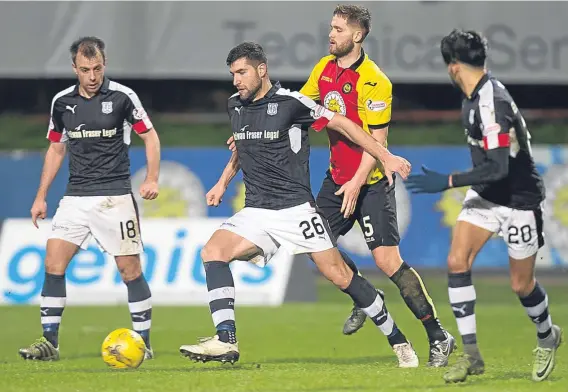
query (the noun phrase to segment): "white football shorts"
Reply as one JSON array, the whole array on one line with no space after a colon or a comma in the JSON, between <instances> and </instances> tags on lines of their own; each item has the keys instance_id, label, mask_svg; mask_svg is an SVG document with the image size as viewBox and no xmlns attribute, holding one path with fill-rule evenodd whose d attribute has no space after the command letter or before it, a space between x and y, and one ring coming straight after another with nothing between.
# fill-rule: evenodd
<instances>
[{"instance_id":1,"label":"white football shorts","mask_svg":"<svg viewBox=\"0 0 568 392\"><path fill-rule=\"evenodd\" d=\"M52 222L51 238L61 239L72 243L86 250L91 237L95 240L102 250L111 255L115 256L139 254L143 252L143 246L141 238L139 220L136 203L131 194L115 196L64 196L61 200Z\"/></svg>"},{"instance_id":2,"label":"white football shorts","mask_svg":"<svg viewBox=\"0 0 568 392\"><path fill-rule=\"evenodd\" d=\"M458 221L465 221L489 231L497 234L503 237L508 247L508 253L511 258L520 260L534 255L544 244L542 211L540 208L536 210L519 210L508 207L495 204L483 198L476 192L470 189L466 194Z\"/></svg>"},{"instance_id":3,"label":"white football shorts","mask_svg":"<svg viewBox=\"0 0 568 392\"><path fill-rule=\"evenodd\" d=\"M219 228L230 231L250 241L262 250L262 254L254 256L250 261L260 266L265 266L281 246L289 255L318 252L327 250L336 246L336 241L332 234L327 221L317 210L314 203L308 202L297 206L278 210L245 207L223 223Z\"/></svg>"}]
</instances>

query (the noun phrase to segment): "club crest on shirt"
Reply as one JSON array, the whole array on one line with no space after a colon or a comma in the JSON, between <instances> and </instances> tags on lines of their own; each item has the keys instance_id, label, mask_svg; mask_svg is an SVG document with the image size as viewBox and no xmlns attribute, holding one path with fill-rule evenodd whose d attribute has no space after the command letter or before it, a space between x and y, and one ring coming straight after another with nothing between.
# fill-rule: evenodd
<instances>
[{"instance_id":1,"label":"club crest on shirt","mask_svg":"<svg viewBox=\"0 0 568 392\"><path fill-rule=\"evenodd\" d=\"M342 115L346 115L346 105L341 94L337 91L331 91L326 94L323 100L323 106L328 109Z\"/></svg>"},{"instance_id":2,"label":"club crest on shirt","mask_svg":"<svg viewBox=\"0 0 568 392\"><path fill-rule=\"evenodd\" d=\"M278 103L268 103L267 112L268 115L273 116L277 114L278 108Z\"/></svg>"},{"instance_id":3,"label":"club crest on shirt","mask_svg":"<svg viewBox=\"0 0 568 392\"><path fill-rule=\"evenodd\" d=\"M343 93L347 94L351 92L352 90L352 84L348 82L344 84L342 88Z\"/></svg>"},{"instance_id":4,"label":"club crest on shirt","mask_svg":"<svg viewBox=\"0 0 568 392\"><path fill-rule=\"evenodd\" d=\"M112 101L108 102L103 102L101 103L102 107L102 113L105 114L109 114L113 112L113 108Z\"/></svg>"}]
</instances>

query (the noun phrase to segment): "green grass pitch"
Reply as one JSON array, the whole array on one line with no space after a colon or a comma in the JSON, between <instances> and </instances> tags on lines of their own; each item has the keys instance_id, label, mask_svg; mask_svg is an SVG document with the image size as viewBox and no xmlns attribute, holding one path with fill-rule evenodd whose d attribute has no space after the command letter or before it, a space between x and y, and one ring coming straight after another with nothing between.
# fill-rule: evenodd
<instances>
[{"instance_id":1,"label":"green grass pitch","mask_svg":"<svg viewBox=\"0 0 568 392\"><path fill-rule=\"evenodd\" d=\"M180 344L191 344L199 337L212 335L212 325L208 309L204 307L168 307L158 306L154 308L152 341L157 359L143 363L137 370L112 370L105 365L100 356L100 346L107 333L116 328L131 327L127 307L67 307L60 333L61 361L51 363L22 361L17 355L17 349L40 336L38 307L0 307L1 332L0 337L0 391L82 391L188 391L197 392L232 391L437 391L446 390L479 391L568 391L568 347L561 347L557 357L557 365L549 380L542 383L535 383L530 380L532 353L535 343L535 327L527 317L518 300L510 290L506 276L478 278L474 275L478 300L476 309L479 344L486 361L486 375L469 378L465 384L445 385L442 379L443 369L431 369L424 367L428 356L426 336L420 324L405 306L393 284L382 278L372 278L373 282L386 291L388 308L401 328L413 343L422 363L418 369L397 369L395 357L382 334L368 320L362 330L352 336L343 336L340 331L351 305L347 298L326 281L318 280L318 302L310 304L287 304L279 308L239 307L237 294L237 330L242 358L237 364L193 363L178 354ZM549 293L551 314L554 322L568 330L568 286L565 275L560 278L540 279ZM436 304L442 322L460 341L455 322L448 303L445 275L439 274L424 279Z\"/></svg>"}]
</instances>

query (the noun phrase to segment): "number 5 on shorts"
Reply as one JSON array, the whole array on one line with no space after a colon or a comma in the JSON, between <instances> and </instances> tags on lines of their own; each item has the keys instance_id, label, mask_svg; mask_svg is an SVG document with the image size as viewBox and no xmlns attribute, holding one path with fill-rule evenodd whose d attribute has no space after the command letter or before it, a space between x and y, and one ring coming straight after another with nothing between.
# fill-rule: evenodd
<instances>
[{"instance_id":1,"label":"number 5 on shorts","mask_svg":"<svg viewBox=\"0 0 568 392\"><path fill-rule=\"evenodd\" d=\"M120 222L121 237L123 241L127 238L128 238L132 239L136 237L136 228L135 223L133 220L129 220L125 222Z\"/></svg>"}]
</instances>

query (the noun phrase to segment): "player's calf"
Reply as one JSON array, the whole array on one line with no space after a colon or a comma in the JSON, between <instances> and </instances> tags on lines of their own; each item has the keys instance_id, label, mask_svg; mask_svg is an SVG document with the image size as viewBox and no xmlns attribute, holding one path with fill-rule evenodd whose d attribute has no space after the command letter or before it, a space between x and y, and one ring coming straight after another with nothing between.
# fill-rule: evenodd
<instances>
[{"instance_id":1,"label":"player's calf","mask_svg":"<svg viewBox=\"0 0 568 392\"><path fill-rule=\"evenodd\" d=\"M251 255L258 254L260 250L254 243L231 231L221 229L216 231L206 245L202 248L201 255L204 263L211 315L216 329L216 335L210 338L202 339L195 345L184 345L179 348L181 353L193 360L207 362L205 361L236 362L239 358L239 353L236 335L235 308L235 291L234 282L229 262L235 259L241 259Z\"/></svg>"},{"instance_id":2,"label":"player's calf","mask_svg":"<svg viewBox=\"0 0 568 392\"><path fill-rule=\"evenodd\" d=\"M451 307L456 318L458 329L461 335L465 353L476 360L481 360L481 355L477 345L476 322L475 314L476 292L472 282L471 271L455 273L450 272L448 275L448 291Z\"/></svg>"},{"instance_id":3,"label":"player's calf","mask_svg":"<svg viewBox=\"0 0 568 392\"><path fill-rule=\"evenodd\" d=\"M373 322L387 338L388 341L397 356L399 363L399 367L417 367L419 363L418 358L411 344L396 324L388 311L381 295L370 283L360 276L354 275L348 287L342 291L348 294L361 309Z\"/></svg>"},{"instance_id":4,"label":"player's calf","mask_svg":"<svg viewBox=\"0 0 568 392\"><path fill-rule=\"evenodd\" d=\"M548 297L543 287L536 281L534 287L528 295L523 296L519 295L520 300L528 315L536 326L537 330L537 346L534 351L534 362L532 374L533 381L544 381L550 374L555 366L555 360L556 352L562 341L562 331L558 326L553 325L548 306ZM527 290L519 286L514 288L521 289L516 293L521 294L526 293Z\"/></svg>"},{"instance_id":5,"label":"player's calf","mask_svg":"<svg viewBox=\"0 0 568 392\"><path fill-rule=\"evenodd\" d=\"M137 277L137 278L126 283L128 294L128 304L134 331L141 335L145 343L147 351L146 359L153 359L153 353L150 341L150 332L152 321L152 313L151 292L148 284L143 274Z\"/></svg>"},{"instance_id":6,"label":"player's calf","mask_svg":"<svg viewBox=\"0 0 568 392\"><path fill-rule=\"evenodd\" d=\"M440 367L447 366L449 357L456 348L455 339L447 332L443 328L437 316L437 312L425 286L419 274L405 262L401 260L397 247L381 247L389 250L396 257L385 257L384 260L390 261L390 266L400 266L390 276L391 281L399 288L400 294L409 309L410 309L417 319L421 321L426 331L428 338L430 347L429 352L429 359L427 365L433 367ZM393 271L392 267L389 271Z\"/></svg>"},{"instance_id":7,"label":"player's calf","mask_svg":"<svg viewBox=\"0 0 568 392\"><path fill-rule=\"evenodd\" d=\"M418 359L410 343L398 328L387 309L381 296L373 286L365 279L358 275L354 275L341 258L340 254L336 247L325 251L312 253L311 256L318 268L324 275L328 279L336 284L342 291L350 296L355 304L368 316L387 338L398 358L400 367L418 367Z\"/></svg>"},{"instance_id":8,"label":"player's calf","mask_svg":"<svg viewBox=\"0 0 568 392\"><path fill-rule=\"evenodd\" d=\"M66 288L65 275L54 275L46 272L40 300L40 305L41 321L43 332L43 337L51 344L53 348L58 348L59 344L58 339L59 328L61 323L62 316L66 303Z\"/></svg>"},{"instance_id":9,"label":"player's calf","mask_svg":"<svg viewBox=\"0 0 568 392\"><path fill-rule=\"evenodd\" d=\"M353 307L350 314L346 320L343 327L343 334L348 335L354 334L356 332L362 327L367 317L364 311L363 311L354 303ZM351 271L356 275L361 275L352 259L344 251L340 251L341 256Z\"/></svg>"},{"instance_id":10,"label":"player's calf","mask_svg":"<svg viewBox=\"0 0 568 392\"><path fill-rule=\"evenodd\" d=\"M422 322L424 326L431 344L437 341L442 341L448 338L437 317L436 310L424 283L418 273L405 262L403 261L400 266L390 277L391 281L399 288L400 294L406 304L418 320Z\"/></svg>"},{"instance_id":11,"label":"player's calf","mask_svg":"<svg viewBox=\"0 0 568 392\"><path fill-rule=\"evenodd\" d=\"M19 355L24 359L41 360L46 361L59 359L59 349L58 334L62 316L66 302L66 293L65 276L46 273L40 300L40 304L41 322L43 330L43 336L29 346L19 349Z\"/></svg>"},{"instance_id":12,"label":"player's calf","mask_svg":"<svg viewBox=\"0 0 568 392\"><path fill-rule=\"evenodd\" d=\"M209 305L212 317L217 333L211 338L200 339L199 343L195 345L184 345L180 347L181 354L195 361L200 361L205 362L209 361L228 362L233 363L239 360L239 353L236 335L236 328L234 310L235 295L234 280L228 263L221 261L210 261L204 263L209 297ZM203 256L207 256L206 252Z\"/></svg>"},{"instance_id":13,"label":"player's calf","mask_svg":"<svg viewBox=\"0 0 568 392\"><path fill-rule=\"evenodd\" d=\"M146 357L149 359L153 358L153 353L150 340L150 333L152 318L151 292L148 284L142 272L141 268L139 255L124 255L115 257L116 263L122 278L126 285L128 294L128 304L134 331L141 335L148 351Z\"/></svg>"}]
</instances>

